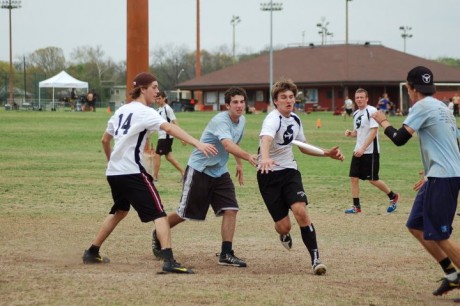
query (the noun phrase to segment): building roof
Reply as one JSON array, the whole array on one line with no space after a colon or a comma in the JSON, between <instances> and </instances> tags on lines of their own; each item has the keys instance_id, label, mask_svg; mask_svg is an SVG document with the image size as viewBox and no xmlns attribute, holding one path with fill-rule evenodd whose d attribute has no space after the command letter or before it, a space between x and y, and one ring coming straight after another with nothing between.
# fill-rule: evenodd
<instances>
[{"instance_id":1,"label":"building roof","mask_svg":"<svg viewBox=\"0 0 460 306\"><path fill-rule=\"evenodd\" d=\"M414 67L419 65L428 67L433 71L435 83L460 83L460 69L398 51L379 45L344 45L327 45L298 47L279 50L273 52L273 77L274 81L284 77L292 79L298 85L340 85L357 84L368 85L375 84L396 85L405 80L408 71ZM237 85L246 88L253 88L268 87L269 79L269 54L264 54L257 57L179 84L180 89L199 90L208 90L224 88Z\"/></svg>"}]
</instances>

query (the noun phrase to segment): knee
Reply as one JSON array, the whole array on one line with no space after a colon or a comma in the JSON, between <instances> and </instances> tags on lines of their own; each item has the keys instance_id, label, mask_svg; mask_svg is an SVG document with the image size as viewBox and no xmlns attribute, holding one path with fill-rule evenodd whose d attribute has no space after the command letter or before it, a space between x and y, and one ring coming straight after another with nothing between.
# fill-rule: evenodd
<instances>
[{"instance_id":1,"label":"knee","mask_svg":"<svg viewBox=\"0 0 460 306\"><path fill-rule=\"evenodd\" d=\"M284 221L280 221L275 224L275 228L278 233L283 235L288 234L291 230L291 224L289 221L285 222Z\"/></svg>"},{"instance_id":2,"label":"knee","mask_svg":"<svg viewBox=\"0 0 460 306\"><path fill-rule=\"evenodd\" d=\"M411 235L415 236L413 237L418 237L421 232L422 231L413 228L409 228L409 226L407 229Z\"/></svg>"},{"instance_id":3,"label":"knee","mask_svg":"<svg viewBox=\"0 0 460 306\"><path fill-rule=\"evenodd\" d=\"M117 210L114 215L114 217L120 220L121 220L127 216L129 212L127 211Z\"/></svg>"},{"instance_id":4,"label":"knee","mask_svg":"<svg viewBox=\"0 0 460 306\"><path fill-rule=\"evenodd\" d=\"M238 212L237 210L226 210L223 212L223 216L227 217L231 217L235 218Z\"/></svg>"}]
</instances>

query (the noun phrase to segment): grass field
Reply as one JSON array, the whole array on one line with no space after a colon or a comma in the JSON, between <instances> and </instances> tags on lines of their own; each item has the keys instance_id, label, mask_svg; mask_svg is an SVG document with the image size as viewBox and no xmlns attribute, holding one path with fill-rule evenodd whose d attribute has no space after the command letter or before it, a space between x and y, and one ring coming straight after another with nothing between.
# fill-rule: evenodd
<instances>
[{"instance_id":1,"label":"grass field","mask_svg":"<svg viewBox=\"0 0 460 306\"><path fill-rule=\"evenodd\" d=\"M150 249L152 224L141 224L134 211L118 227L102 247L101 252L111 258L112 264L100 266L82 265L81 254L89 245L112 204L109 187L105 178L105 158L99 142L110 114L102 110L94 113L48 112L0 112L0 305L296 305L437 305L450 304L460 291L441 297L431 296L443 272L407 232L405 224L415 193L411 190L421 168L417 137L403 147L395 147L380 131L381 157L381 178L402 197L397 211L390 215L386 213L387 197L368 183L361 183L362 213L353 217L342 212L351 205L348 171L354 140L343 136L344 129L351 128L351 118L334 117L329 113L301 114L308 142L324 147L340 146L346 157L344 162L298 154L299 167L310 203L309 210L318 233L318 241L323 262L328 265L328 274L322 277L312 275L307 251L302 243L298 227L294 224L292 233L294 244L292 251L285 250L279 242L271 219L262 202L255 179L255 170L245 163L245 185L236 189L241 208L234 243L235 254L248 262L248 268L218 267L215 253L220 251L220 219L209 213L206 222L187 222L172 230L173 248L178 261L195 269L195 275L160 275L161 263L153 259ZM180 196L179 173L163 159L158 189L168 212L175 209ZM213 113L177 113L180 125L197 138ZM264 114L247 116L247 127L241 147L255 153L258 145L258 134ZM184 167L192 148L175 141L174 154ZM394 117L390 119L398 128L404 118ZM234 160L230 159L229 172L234 175ZM318 130L315 125L318 118L323 126ZM454 231L454 237L459 238L458 231Z\"/></svg>"}]
</instances>

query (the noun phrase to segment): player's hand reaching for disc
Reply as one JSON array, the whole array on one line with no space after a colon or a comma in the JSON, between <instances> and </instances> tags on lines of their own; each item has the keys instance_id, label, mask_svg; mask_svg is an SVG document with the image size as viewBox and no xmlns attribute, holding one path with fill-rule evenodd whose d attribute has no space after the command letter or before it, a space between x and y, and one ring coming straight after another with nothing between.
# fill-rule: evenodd
<instances>
[{"instance_id":1,"label":"player's hand reaching for disc","mask_svg":"<svg viewBox=\"0 0 460 306\"><path fill-rule=\"evenodd\" d=\"M338 146L336 146L330 149L326 152L326 155L333 159L339 160L342 161L346 158L344 156L341 152Z\"/></svg>"}]
</instances>

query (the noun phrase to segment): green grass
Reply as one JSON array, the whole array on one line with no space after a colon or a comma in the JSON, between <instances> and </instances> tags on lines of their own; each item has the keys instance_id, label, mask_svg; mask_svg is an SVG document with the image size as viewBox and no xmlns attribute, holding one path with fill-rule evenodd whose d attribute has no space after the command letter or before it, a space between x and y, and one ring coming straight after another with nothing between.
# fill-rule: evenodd
<instances>
[{"instance_id":1,"label":"green grass","mask_svg":"<svg viewBox=\"0 0 460 306\"><path fill-rule=\"evenodd\" d=\"M152 260L149 247L151 225L141 224L133 211L103 245L103 252L111 256L112 262L107 268L81 265L81 253L87 248L112 204L110 192L105 176L106 163L100 141L110 115L101 110L95 113L6 111L0 110L0 250L1 254L0 299L6 304L88 305L113 304L230 305L237 304L258 305L305 304L332 305L408 305L435 304L451 297L433 298L430 293L436 286L435 280L442 275L441 270L406 231L404 225L415 194L411 189L421 167L417 136L403 147L395 147L380 131L381 159L380 177L395 191L401 193L402 199L397 211L391 215L386 214L387 197L368 183L361 182L362 215L345 217L343 211L351 205L348 170L355 139L344 137L344 130L352 127L351 119L334 116L329 113L301 114L307 141L326 148L339 145L346 157L344 162L295 153L310 203L309 211L315 223L322 256L329 266L328 276L319 278L311 275L298 231L293 227L294 250L287 252L279 245L271 220L260 197L253 168L245 162L245 185L237 188L237 196L241 207L235 239L236 254L248 261L248 269L223 269L217 265L214 253L220 250L220 218L214 218L211 211L205 223L187 222L172 231L175 253L180 261L195 268L197 274L193 276L158 276L159 263ZM163 159L157 186L168 213L175 209L180 198L179 173ZM180 126L197 138L214 113L177 113ZM241 146L250 152L257 153L259 131L265 114L247 115L247 125ZM193 147L182 145L176 140L173 150L175 156L184 167ZM400 127L404 117L391 117L394 127ZM235 162L231 157L229 165L231 176L235 174ZM322 128L316 129L316 119L321 119Z\"/></svg>"}]
</instances>

